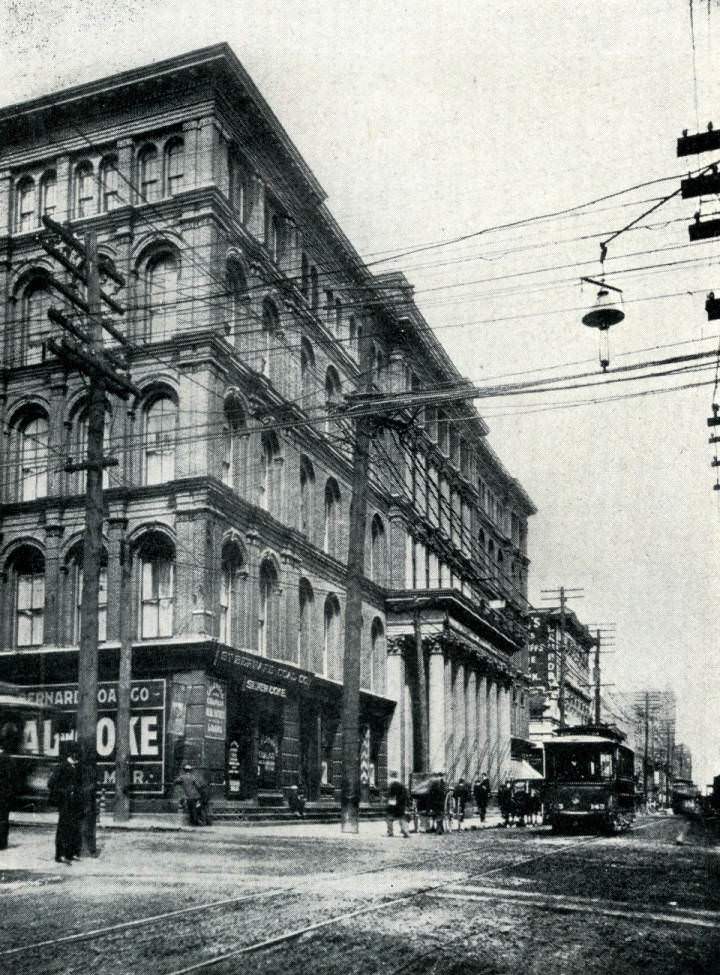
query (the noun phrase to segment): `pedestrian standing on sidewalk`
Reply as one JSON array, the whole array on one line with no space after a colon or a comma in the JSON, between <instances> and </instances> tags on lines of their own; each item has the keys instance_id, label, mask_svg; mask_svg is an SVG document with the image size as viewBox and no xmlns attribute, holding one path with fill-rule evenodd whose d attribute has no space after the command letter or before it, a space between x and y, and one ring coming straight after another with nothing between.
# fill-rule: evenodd
<instances>
[{"instance_id":1,"label":"pedestrian standing on sidewalk","mask_svg":"<svg viewBox=\"0 0 720 975\"><path fill-rule=\"evenodd\" d=\"M490 794L490 783L487 774L483 773L481 779L476 782L474 788L474 799L478 813L480 817L481 823L484 823Z\"/></svg>"},{"instance_id":2,"label":"pedestrian standing on sidewalk","mask_svg":"<svg viewBox=\"0 0 720 975\"><path fill-rule=\"evenodd\" d=\"M397 771L391 771L387 798L386 815L387 837L394 837L394 822L398 820L402 836L409 837L405 819L408 794L406 789L399 780Z\"/></svg>"},{"instance_id":3,"label":"pedestrian standing on sidewalk","mask_svg":"<svg viewBox=\"0 0 720 975\"><path fill-rule=\"evenodd\" d=\"M13 760L0 743L0 850L7 849L8 843L10 806L15 790L15 766Z\"/></svg>"},{"instance_id":4,"label":"pedestrian standing on sidewalk","mask_svg":"<svg viewBox=\"0 0 720 975\"><path fill-rule=\"evenodd\" d=\"M190 825L194 826L198 826L202 824L203 816L203 793L193 772L191 764L186 764L183 769L182 773L176 781L176 783L181 785L189 818Z\"/></svg>"},{"instance_id":5,"label":"pedestrian standing on sidewalk","mask_svg":"<svg viewBox=\"0 0 720 975\"><path fill-rule=\"evenodd\" d=\"M50 803L58 807L58 818L55 843L55 861L69 863L80 857L81 843L81 824L83 813L83 801L80 770L76 752L70 750L51 775L48 786Z\"/></svg>"},{"instance_id":6,"label":"pedestrian standing on sidewalk","mask_svg":"<svg viewBox=\"0 0 720 975\"><path fill-rule=\"evenodd\" d=\"M468 786L462 776L458 781L453 791L454 809L457 822L457 830L460 831L464 820L466 804L468 797Z\"/></svg>"}]
</instances>

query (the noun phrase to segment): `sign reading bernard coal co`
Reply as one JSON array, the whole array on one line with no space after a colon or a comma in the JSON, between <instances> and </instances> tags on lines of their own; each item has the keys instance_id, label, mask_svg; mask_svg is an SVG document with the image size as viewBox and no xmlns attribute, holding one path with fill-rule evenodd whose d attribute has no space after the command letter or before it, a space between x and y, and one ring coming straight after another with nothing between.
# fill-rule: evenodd
<instances>
[{"instance_id":1,"label":"sign reading bernard coal co","mask_svg":"<svg viewBox=\"0 0 720 975\"><path fill-rule=\"evenodd\" d=\"M131 788L135 793L156 794L164 791L164 749L166 681L162 679L134 680L131 686L130 726ZM117 731L118 682L103 682L98 684L97 705L98 709L97 734L98 784L110 789L114 787ZM58 733L52 717L42 716L25 721L25 749L28 753L56 758L60 753L60 738L71 739L75 736L74 730ZM67 713L73 726L78 707L78 684L30 685L22 688L22 695L28 699Z\"/></svg>"}]
</instances>

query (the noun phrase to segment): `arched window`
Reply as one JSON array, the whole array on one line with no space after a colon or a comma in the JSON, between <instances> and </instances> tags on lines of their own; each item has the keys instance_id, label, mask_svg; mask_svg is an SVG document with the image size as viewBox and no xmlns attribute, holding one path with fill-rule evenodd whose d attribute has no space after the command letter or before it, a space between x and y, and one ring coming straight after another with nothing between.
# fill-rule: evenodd
<instances>
[{"instance_id":1,"label":"arched window","mask_svg":"<svg viewBox=\"0 0 720 975\"><path fill-rule=\"evenodd\" d=\"M47 312L52 303L52 296L43 279L39 278L31 282L24 291L22 302L22 327L21 332L22 338L21 357L23 366L44 362L48 355L46 351L45 341L49 333L50 325L47 316Z\"/></svg>"},{"instance_id":2,"label":"arched window","mask_svg":"<svg viewBox=\"0 0 720 975\"><path fill-rule=\"evenodd\" d=\"M140 569L140 604L139 611L140 631L139 635L141 639L148 639L171 636L174 627L175 577L175 550L171 542L159 532L149 532L143 537L139 547Z\"/></svg>"},{"instance_id":3,"label":"arched window","mask_svg":"<svg viewBox=\"0 0 720 975\"><path fill-rule=\"evenodd\" d=\"M311 540L313 536L313 516L315 477L313 466L308 457L302 456L300 462L300 521L299 528L303 535Z\"/></svg>"},{"instance_id":4,"label":"arched window","mask_svg":"<svg viewBox=\"0 0 720 975\"><path fill-rule=\"evenodd\" d=\"M118 162L117 156L113 154L105 157L102 161L100 167L101 193L101 206L102 212L107 212L117 208L120 204L119 185Z\"/></svg>"},{"instance_id":5,"label":"arched window","mask_svg":"<svg viewBox=\"0 0 720 975\"><path fill-rule=\"evenodd\" d=\"M273 215L269 223L267 245L271 259L276 263L280 261L282 257L284 238L284 231L282 219L278 215Z\"/></svg>"},{"instance_id":6,"label":"arched window","mask_svg":"<svg viewBox=\"0 0 720 975\"><path fill-rule=\"evenodd\" d=\"M260 593L258 623L258 652L263 656L268 656L273 649L277 649L277 641L279 634L279 603L280 597L277 572L272 560L265 558L260 566L259 581Z\"/></svg>"},{"instance_id":7,"label":"arched window","mask_svg":"<svg viewBox=\"0 0 720 975\"><path fill-rule=\"evenodd\" d=\"M297 661L300 666L312 669L312 654L311 637L313 630L314 594L310 582L303 577L299 582L298 597L298 610Z\"/></svg>"},{"instance_id":8,"label":"arched window","mask_svg":"<svg viewBox=\"0 0 720 975\"><path fill-rule=\"evenodd\" d=\"M375 617L372 622L371 631L369 689L375 691L382 691L382 677L384 669L385 645L385 632L383 622L379 617Z\"/></svg>"},{"instance_id":9,"label":"arched window","mask_svg":"<svg viewBox=\"0 0 720 975\"><path fill-rule=\"evenodd\" d=\"M240 613L241 609L239 587L241 570L244 562L242 550L236 542L228 542L223 548L221 566L221 582L219 606L219 640L227 644L239 643L241 635L240 620Z\"/></svg>"},{"instance_id":10,"label":"arched window","mask_svg":"<svg viewBox=\"0 0 720 975\"><path fill-rule=\"evenodd\" d=\"M15 212L15 224L17 232L22 233L34 229L36 224L35 211L35 183L31 177L27 176L18 181L15 198L16 207Z\"/></svg>"},{"instance_id":11,"label":"arched window","mask_svg":"<svg viewBox=\"0 0 720 975\"><path fill-rule=\"evenodd\" d=\"M333 430L334 422L331 416L336 410L342 401L342 385L337 371L333 366L329 366L326 371L325 384L325 405L328 416L325 422L325 431L329 434Z\"/></svg>"},{"instance_id":12,"label":"arched window","mask_svg":"<svg viewBox=\"0 0 720 975\"><path fill-rule=\"evenodd\" d=\"M319 306L319 280L317 268L313 265L310 270L310 302L312 311L317 313Z\"/></svg>"},{"instance_id":13,"label":"arched window","mask_svg":"<svg viewBox=\"0 0 720 975\"><path fill-rule=\"evenodd\" d=\"M43 413L35 412L21 419L17 427L19 438L19 499L23 501L35 500L47 496L48 488L48 453L49 425L47 416Z\"/></svg>"},{"instance_id":14,"label":"arched window","mask_svg":"<svg viewBox=\"0 0 720 975\"><path fill-rule=\"evenodd\" d=\"M140 194L140 203L151 202L159 198L160 192L159 163L157 150L155 146L149 145L142 149L138 156L138 179Z\"/></svg>"},{"instance_id":15,"label":"arched window","mask_svg":"<svg viewBox=\"0 0 720 975\"><path fill-rule=\"evenodd\" d=\"M55 170L50 170L43 175L40 185L40 213L51 217L55 214L56 208L56 197L57 179Z\"/></svg>"},{"instance_id":16,"label":"arched window","mask_svg":"<svg viewBox=\"0 0 720 975\"><path fill-rule=\"evenodd\" d=\"M329 555L339 559L339 546L340 504L341 498L338 484L334 478L330 478L326 481L324 503L324 529L323 550Z\"/></svg>"},{"instance_id":17,"label":"arched window","mask_svg":"<svg viewBox=\"0 0 720 975\"><path fill-rule=\"evenodd\" d=\"M222 448L221 471L221 478L224 484L242 494L242 488L244 484L245 448L247 435L245 413L240 403L236 400L231 400L225 403Z\"/></svg>"},{"instance_id":18,"label":"arched window","mask_svg":"<svg viewBox=\"0 0 720 975\"><path fill-rule=\"evenodd\" d=\"M338 597L330 593L325 600L324 613L322 675L329 676L340 669L341 657L340 649L341 645L340 623L341 613Z\"/></svg>"},{"instance_id":19,"label":"arched window","mask_svg":"<svg viewBox=\"0 0 720 975\"><path fill-rule=\"evenodd\" d=\"M335 333L338 338L341 334L343 319L343 307L342 302L338 297L335 301L334 311L335 310Z\"/></svg>"},{"instance_id":20,"label":"arched window","mask_svg":"<svg viewBox=\"0 0 720 975\"><path fill-rule=\"evenodd\" d=\"M376 514L372 520L371 526L370 577L377 585L384 585L386 580L386 536L384 524L380 516Z\"/></svg>"},{"instance_id":21,"label":"arched window","mask_svg":"<svg viewBox=\"0 0 720 975\"><path fill-rule=\"evenodd\" d=\"M175 476L175 456L177 409L176 403L168 396L164 395L156 398L147 406L145 413L145 451L144 484L149 485L158 484L173 480Z\"/></svg>"},{"instance_id":22,"label":"arched window","mask_svg":"<svg viewBox=\"0 0 720 975\"><path fill-rule=\"evenodd\" d=\"M75 217L80 218L90 216L95 212L95 201L96 197L93 165L88 161L79 163L75 170Z\"/></svg>"},{"instance_id":23,"label":"arched window","mask_svg":"<svg viewBox=\"0 0 720 975\"><path fill-rule=\"evenodd\" d=\"M155 342L168 340L175 335L177 326L178 281L178 263L175 255L171 252L164 252L148 262L146 273L146 302L148 309L148 341Z\"/></svg>"},{"instance_id":24,"label":"arched window","mask_svg":"<svg viewBox=\"0 0 720 975\"><path fill-rule=\"evenodd\" d=\"M301 281L300 286L302 295L308 300L310 293L310 272L309 261L304 251L301 255Z\"/></svg>"},{"instance_id":25,"label":"arched window","mask_svg":"<svg viewBox=\"0 0 720 975\"><path fill-rule=\"evenodd\" d=\"M308 409L314 393L314 386L315 360L313 348L310 342L305 338L301 339L300 361L302 408Z\"/></svg>"},{"instance_id":26,"label":"arched window","mask_svg":"<svg viewBox=\"0 0 720 975\"><path fill-rule=\"evenodd\" d=\"M76 411L72 428L71 460L76 463L82 463L86 460L88 437L88 414L87 407L85 406ZM86 490L87 478L87 471L81 470L73 474L72 490L76 493L82 493ZM104 432L104 451L106 455L110 456L110 432L111 414L106 410ZM110 470L106 467L103 472L103 488L107 489L110 485Z\"/></svg>"},{"instance_id":27,"label":"arched window","mask_svg":"<svg viewBox=\"0 0 720 975\"><path fill-rule=\"evenodd\" d=\"M70 639L72 644L79 645L81 636L83 578L83 547L81 543L72 548L67 560L66 568L68 583L68 590L71 596L72 604L69 616L71 623L71 630ZM101 555L101 563L99 579L98 618L98 641L107 641L107 595L108 591L107 578L107 551L103 549Z\"/></svg>"},{"instance_id":28,"label":"arched window","mask_svg":"<svg viewBox=\"0 0 720 975\"><path fill-rule=\"evenodd\" d=\"M18 648L42 645L44 636L45 571L45 557L35 546L24 545L14 553L11 564L14 593L14 607L15 623L14 632L15 644Z\"/></svg>"},{"instance_id":29,"label":"arched window","mask_svg":"<svg viewBox=\"0 0 720 975\"><path fill-rule=\"evenodd\" d=\"M184 144L183 139L179 137L175 137L167 142L164 152L165 157L166 193L169 196L179 192L183 189L184 171Z\"/></svg>"},{"instance_id":30,"label":"arched window","mask_svg":"<svg viewBox=\"0 0 720 975\"><path fill-rule=\"evenodd\" d=\"M226 274L226 282L227 300L225 314L224 328L227 339L232 345L236 345L243 327L246 323L249 312L247 282L242 268L237 261L232 260L227 263Z\"/></svg>"},{"instance_id":31,"label":"arched window","mask_svg":"<svg viewBox=\"0 0 720 975\"><path fill-rule=\"evenodd\" d=\"M259 371L266 376L270 376L270 364L274 338L274 334L279 327L279 317L276 309L273 303L268 300L263 301L262 324L262 350Z\"/></svg>"},{"instance_id":32,"label":"arched window","mask_svg":"<svg viewBox=\"0 0 720 975\"><path fill-rule=\"evenodd\" d=\"M272 514L278 514L281 506L281 456L279 442L276 435L270 431L262 433L261 445L260 495L259 500L260 507Z\"/></svg>"},{"instance_id":33,"label":"arched window","mask_svg":"<svg viewBox=\"0 0 720 975\"><path fill-rule=\"evenodd\" d=\"M231 204L237 216L242 223L246 222L249 209L249 189L247 169L240 159L233 153L230 158L230 196Z\"/></svg>"}]
</instances>

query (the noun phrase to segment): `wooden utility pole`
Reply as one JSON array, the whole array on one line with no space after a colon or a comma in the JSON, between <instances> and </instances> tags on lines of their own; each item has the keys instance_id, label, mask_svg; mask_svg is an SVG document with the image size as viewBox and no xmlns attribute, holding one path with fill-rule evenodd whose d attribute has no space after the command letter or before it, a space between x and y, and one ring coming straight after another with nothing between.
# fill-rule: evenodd
<instances>
[{"instance_id":1,"label":"wooden utility pole","mask_svg":"<svg viewBox=\"0 0 720 975\"><path fill-rule=\"evenodd\" d=\"M566 722L565 717L565 685L566 643L565 639L566 619L566 604L565 589L561 585L560 590L560 648L559 671L558 707L559 717L559 724L561 728L565 727Z\"/></svg>"},{"instance_id":2,"label":"wooden utility pole","mask_svg":"<svg viewBox=\"0 0 720 975\"><path fill-rule=\"evenodd\" d=\"M127 822L130 817L129 789L130 785L130 751L129 747L130 729L130 701L132 670L131 609L131 591L132 553L124 533L120 545L119 625L120 647L116 751L114 820L118 822Z\"/></svg>"},{"instance_id":3,"label":"wooden utility pole","mask_svg":"<svg viewBox=\"0 0 720 975\"><path fill-rule=\"evenodd\" d=\"M428 726L427 711L427 687L420 615L420 606L416 603L414 611L414 638L416 662L417 688L417 708L416 747L415 751L416 761L419 767L414 770L421 773L429 772Z\"/></svg>"},{"instance_id":4,"label":"wooden utility pole","mask_svg":"<svg viewBox=\"0 0 720 975\"><path fill-rule=\"evenodd\" d=\"M85 297L52 275L48 276L48 285L84 316L83 325L77 325L56 308L48 309L49 320L73 338L59 341L50 338L47 347L68 369L77 370L90 379L87 405L88 429L86 458L78 462L69 461L65 466L67 472L86 471L86 491L80 643L78 661L78 692L77 735L80 757L83 809L82 832L82 853L97 855L96 838L98 643L99 586L102 556L103 502L103 474L105 466L115 466L118 460L104 458L104 441L106 394L110 392L125 398L139 392L118 369L127 372L127 363L117 354L103 348L103 329L107 329L118 341L126 343L125 339L103 316L103 303L120 315L125 309L100 288L100 264L95 230L88 230L82 242L66 227L43 215L46 232L39 235L39 243L73 280L85 286ZM126 282L106 260L102 271L121 288Z\"/></svg>"},{"instance_id":5,"label":"wooden utility pole","mask_svg":"<svg viewBox=\"0 0 720 975\"><path fill-rule=\"evenodd\" d=\"M601 685L600 662L601 631L597 628L596 635L593 679L594 677L594 721L595 725L601 725Z\"/></svg>"},{"instance_id":6,"label":"wooden utility pole","mask_svg":"<svg viewBox=\"0 0 720 975\"><path fill-rule=\"evenodd\" d=\"M82 846L84 854L96 855L97 719L99 583L102 551L103 507L103 474L105 414L105 383L102 375L96 375L89 389L88 400L87 470L80 641L78 672L78 702L77 735L80 753L83 801ZM102 353L102 333L96 232L90 229L85 236L85 272L87 279L87 302L89 309L89 319L87 327L89 355L99 357Z\"/></svg>"}]
</instances>

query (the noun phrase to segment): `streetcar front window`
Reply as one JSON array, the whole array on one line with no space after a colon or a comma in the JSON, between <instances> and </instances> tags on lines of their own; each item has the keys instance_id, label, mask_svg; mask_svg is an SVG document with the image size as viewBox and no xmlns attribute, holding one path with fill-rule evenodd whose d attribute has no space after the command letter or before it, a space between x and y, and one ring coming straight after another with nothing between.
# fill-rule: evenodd
<instances>
[{"instance_id":1,"label":"streetcar front window","mask_svg":"<svg viewBox=\"0 0 720 975\"><path fill-rule=\"evenodd\" d=\"M613 780L614 771L614 763L612 751L592 749L556 749L549 754L549 778L554 781L571 783L586 782L600 782Z\"/></svg>"}]
</instances>

